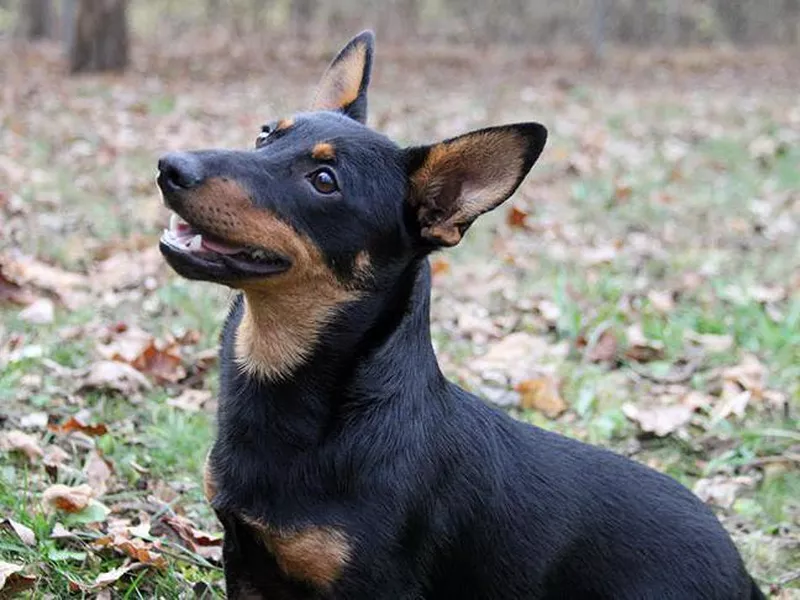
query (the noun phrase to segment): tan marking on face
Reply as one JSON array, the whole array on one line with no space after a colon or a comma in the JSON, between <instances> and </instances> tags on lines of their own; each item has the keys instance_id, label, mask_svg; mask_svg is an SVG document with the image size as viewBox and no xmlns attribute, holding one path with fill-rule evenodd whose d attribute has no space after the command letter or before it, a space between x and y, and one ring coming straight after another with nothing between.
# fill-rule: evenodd
<instances>
[{"instance_id":1,"label":"tan marking on face","mask_svg":"<svg viewBox=\"0 0 800 600\"><path fill-rule=\"evenodd\" d=\"M334 147L331 143L327 142L318 142L313 148L311 154L312 158L316 160L333 160L335 157L335 152Z\"/></svg>"},{"instance_id":2,"label":"tan marking on face","mask_svg":"<svg viewBox=\"0 0 800 600\"><path fill-rule=\"evenodd\" d=\"M211 503L217 492L217 487L210 461L210 453L206 456L203 473L203 489L206 500Z\"/></svg>"},{"instance_id":3,"label":"tan marking on face","mask_svg":"<svg viewBox=\"0 0 800 600\"><path fill-rule=\"evenodd\" d=\"M311 527L290 531L282 531L255 520L243 517L244 521L252 527L269 552L274 556L279 567L288 576L311 584L322 590L328 590L338 578L351 558L352 548L346 534L338 528L326 526L322 527Z\"/></svg>"},{"instance_id":4,"label":"tan marking on face","mask_svg":"<svg viewBox=\"0 0 800 600\"><path fill-rule=\"evenodd\" d=\"M366 44L360 43L355 46L342 58L330 66L324 75L318 89L312 106L312 110L338 110L346 107L356 100L359 92L366 63L367 49Z\"/></svg>"},{"instance_id":5,"label":"tan marking on face","mask_svg":"<svg viewBox=\"0 0 800 600\"><path fill-rule=\"evenodd\" d=\"M246 190L231 180L213 178L193 192L181 215L198 228L233 244L258 246L285 256L293 264L287 272L261 279L235 283L244 293L245 310L235 337L235 355L240 368L249 375L271 379L287 376L312 353L321 332L343 304L358 297L356 292L345 287L327 266L320 250L312 241L266 210L254 207Z\"/></svg>"},{"instance_id":6,"label":"tan marking on face","mask_svg":"<svg viewBox=\"0 0 800 600\"><path fill-rule=\"evenodd\" d=\"M354 260L354 276L359 279L367 279L371 274L371 258L369 254L366 250L361 250L356 256Z\"/></svg>"},{"instance_id":7,"label":"tan marking on face","mask_svg":"<svg viewBox=\"0 0 800 600\"><path fill-rule=\"evenodd\" d=\"M295 119L291 118L285 118L278 121L274 130L278 131L285 130L291 128L295 123Z\"/></svg>"},{"instance_id":8,"label":"tan marking on face","mask_svg":"<svg viewBox=\"0 0 800 600\"><path fill-rule=\"evenodd\" d=\"M437 144L431 148L423 164L411 177L411 203L418 209L422 223L426 223L426 213L440 215L436 222L428 222L422 231L423 236L437 238L443 245L452 246L459 242L462 235L462 227L472 222L477 216L494 208L507 198L522 171L526 146L524 138L516 134L505 132L482 132L468 135L452 141ZM456 192L452 205L442 206L436 201L449 195L441 193L449 187Z\"/></svg>"}]
</instances>

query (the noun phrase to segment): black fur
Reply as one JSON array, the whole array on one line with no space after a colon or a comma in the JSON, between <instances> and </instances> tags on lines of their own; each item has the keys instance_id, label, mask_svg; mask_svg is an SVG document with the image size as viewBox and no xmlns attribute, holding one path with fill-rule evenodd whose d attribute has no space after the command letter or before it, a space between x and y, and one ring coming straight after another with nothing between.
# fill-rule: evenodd
<instances>
[{"instance_id":1,"label":"black fur","mask_svg":"<svg viewBox=\"0 0 800 600\"><path fill-rule=\"evenodd\" d=\"M517 421L446 380L438 366L429 335L430 270L427 255L431 248L420 237L415 215L406 202L410 174L424 158L420 150L403 150L386 138L339 112L296 115L295 124L252 152L210 151L191 154L192 168L206 177L232 178L250 192L254 205L268 209L312 240L343 284L359 288L359 298L345 305L325 328L310 358L285 378L264 380L244 375L234 360L234 336L244 310L241 295L233 303L221 336L218 437L209 456L217 491L212 503L225 528L224 555L228 595L235 598L438 599L747 599L764 597L748 574L731 539L708 508L675 480L620 456ZM327 589L288 577L244 520L242 514L284 530L331 526L343 531L352 545L352 555L338 578ZM331 141L337 154L332 164L342 192L323 198L308 185L307 175L319 167L307 155L317 140ZM356 284L353 278L355 256L365 249L371 258L371 278ZM191 197L170 192L163 183L166 201L178 211ZM188 277L220 280L185 268L172 255L171 264ZM545 141L536 137L537 150L525 158L525 176Z\"/></svg>"}]
</instances>

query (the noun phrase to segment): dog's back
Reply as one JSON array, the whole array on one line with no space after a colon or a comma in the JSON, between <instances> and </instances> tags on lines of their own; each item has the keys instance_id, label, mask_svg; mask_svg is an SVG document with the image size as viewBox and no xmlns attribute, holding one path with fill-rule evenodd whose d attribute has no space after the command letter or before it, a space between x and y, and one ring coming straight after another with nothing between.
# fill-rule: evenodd
<instances>
[{"instance_id":1,"label":"dog's back","mask_svg":"<svg viewBox=\"0 0 800 600\"><path fill-rule=\"evenodd\" d=\"M675 598L710 598L727 599L759 597L731 540L711 511L675 480L615 454L513 420L483 405L481 401L456 388L451 388L456 427L448 438L451 454L463 458L444 468L441 476L453 484L441 491L448 497L460 498L455 519L462 519L453 546L458 566L444 571L462 574L442 584L440 598ZM457 438L457 431L471 433Z\"/></svg>"}]
</instances>

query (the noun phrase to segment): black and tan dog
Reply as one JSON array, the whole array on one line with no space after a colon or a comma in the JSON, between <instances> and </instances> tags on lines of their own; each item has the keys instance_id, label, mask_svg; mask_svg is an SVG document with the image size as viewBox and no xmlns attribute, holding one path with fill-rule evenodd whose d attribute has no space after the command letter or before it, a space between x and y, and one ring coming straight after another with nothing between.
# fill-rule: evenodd
<instances>
[{"instance_id":1,"label":"black and tan dog","mask_svg":"<svg viewBox=\"0 0 800 600\"><path fill-rule=\"evenodd\" d=\"M213 150L170 154L160 159L158 182L167 206L176 213L160 244L169 265L186 278L216 282L238 290L222 333L218 437L207 462L206 494L225 528L224 557L228 595L233 598L444 599L746 599L762 597L729 538L713 514L685 488L669 478L623 457L517 422L446 380L439 369L429 335L430 252L458 243L475 218L506 200L526 176L545 145L546 129L535 122L488 128L424 147L402 148L364 125L374 37L363 32L343 49L324 75L312 109L263 128L252 151Z\"/></svg>"}]
</instances>

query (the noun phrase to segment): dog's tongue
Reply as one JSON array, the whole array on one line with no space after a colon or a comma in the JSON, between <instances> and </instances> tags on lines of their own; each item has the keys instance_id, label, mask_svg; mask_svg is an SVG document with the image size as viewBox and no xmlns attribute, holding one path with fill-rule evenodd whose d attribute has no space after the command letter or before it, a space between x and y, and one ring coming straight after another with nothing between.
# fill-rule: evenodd
<instances>
[{"instance_id":1,"label":"dog's tongue","mask_svg":"<svg viewBox=\"0 0 800 600\"><path fill-rule=\"evenodd\" d=\"M204 237L202 239L202 247L213 252L230 255L243 251L245 248L225 244L218 242L212 241Z\"/></svg>"}]
</instances>

